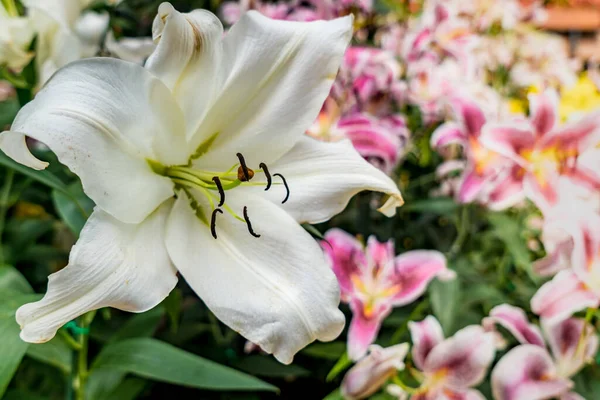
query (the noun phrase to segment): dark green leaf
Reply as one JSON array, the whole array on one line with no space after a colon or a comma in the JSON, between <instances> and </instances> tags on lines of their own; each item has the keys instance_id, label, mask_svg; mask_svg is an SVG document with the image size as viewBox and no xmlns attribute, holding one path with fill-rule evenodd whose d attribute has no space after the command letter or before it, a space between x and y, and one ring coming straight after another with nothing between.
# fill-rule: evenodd
<instances>
[{"instance_id":1,"label":"dark green leaf","mask_svg":"<svg viewBox=\"0 0 600 400\"><path fill-rule=\"evenodd\" d=\"M164 311L162 307L157 307L141 314L134 315L109 339L109 343L115 343L127 339L138 337L149 337L153 335L156 330L157 326L163 315Z\"/></svg>"},{"instance_id":2,"label":"dark green leaf","mask_svg":"<svg viewBox=\"0 0 600 400\"><path fill-rule=\"evenodd\" d=\"M0 165L3 165L31 178L49 187L67 193L67 186L58 178L47 170L38 171L17 163L0 151Z\"/></svg>"},{"instance_id":3,"label":"dark green leaf","mask_svg":"<svg viewBox=\"0 0 600 400\"><path fill-rule=\"evenodd\" d=\"M258 390L277 391L277 388L256 378L200 357L158 340L146 338L135 338L105 346L92 365L92 371L108 369L131 373L143 377L165 382L197 388L220 390Z\"/></svg>"},{"instance_id":4,"label":"dark green leaf","mask_svg":"<svg viewBox=\"0 0 600 400\"><path fill-rule=\"evenodd\" d=\"M6 125L10 125L13 121L16 115L19 110L19 101L15 98L11 99L1 102L0 103L0 132Z\"/></svg>"},{"instance_id":5,"label":"dark green leaf","mask_svg":"<svg viewBox=\"0 0 600 400\"><path fill-rule=\"evenodd\" d=\"M72 351L64 340L58 335L47 343L37 344L31 344L27 350L27 356L28 356L41 362L57 367L66 374L69 374L71 369L71 363Z\"/></svg>"},{"instance_id":6,"label":"dark green leaf","mask_svg":"<svg viewBox=\"0 0 600 400\"><path fill-rule=\"evenodd\" d=\"M333 360L338 360L343 354L346 350L346 344L343 342L330 342L328 343L314 343L302 350L302 354L312 357Z\"/></svg>"},{"instance_id":7,"label":"dark green leaf","mask_svg":"<svg viewBox=\"0 0 600 400\"><path fill-rule=\"evenodd\" d=\"M499 213L489 214L488 219L494 229L494 235L505 244L506 248L511 255L516 265L523 270L526 271L532 280L537 281L538 277L532 272L530 254L525 240L521 234L523 228L518 219Z\"/></svg>"},{"instance_id":8,"label":"dark green leaf","mask_svg":"<svg viewBox=\"0 0 600 400\"><path fill-rule=\"evenodd\" d=\"M33 292L32 288L24 277L16 269L8 265L4 265L0 267L0 299L5 298L9 295L11 296L15 293L21 293L28 294Z\"/></svg>"},{"instance_id":9,"label":"dark green leaf","mask_svg":"<svg viewBox=\"0 0 600 400\"><path fill-rule=\"evenodd\" d=\"M180 316L181 316L182 306L183 297L180 289L175 288L167 297L162 303L169 318L171 328L171 332L176 333L178 329Z\"/></svg>"},{"instance_id":10,"label":"dark green leaf","mask_svg":"<svg viewBox=\"0 0 600 400\"><path fill-rule=\"evenodd\" d=\"M408 202L403 206L402 211L409 212L424 212L445 215L447 215L455 213L459 205L451 198L439 197L441 198L433 198L416 201L412 202Z\"/></svg>"},{"instance_id":11,"label":"dark green leaf","mask_svg":"<svg viewBox=\"0 0 600 400\"><path fill-rule=\"evenodd\" d=\"M440 323L446 335L449 335L452 331L454 325L457 309L458 311L459 306L458 302L460 293L460 287L458 278L453 280L445 281L434 280L429 287L429 296L434 315Z\"/></svg>"},{"instance_id":12,"label":"dark green leaf","mask_svg":"<svg viewBox=\"0 0 600 400\"><path fill-rule=\"evenodd\" d=\"M52 200L57 211L61 218L73 233L78 236L93 209L94 204L84 193L82 188L78 181L75 184L69 185L68 190L70 196L61 191L55 189L52 192Z\"/></svg>"},{"instance_id":13,"label":"dark green leaf","mask_svg":"<svg viewBox=\"0 0 600 400\"><path fill-rule=\"evenodd\" d=\"M232 364L234 367L252 374L260 376L276 378L282 378L306 376L310 375L310 371L296 365L285 365L280 363L270 356L252 355L236 361Z\"/></svg>"},{"instance_id":14,"label":"dark green leaf","mask_svg":"<svg viewBox=\"0 0 600 400\"><path fill-rule=\"evenodd\" d=\"M337 362L328 374L325 381L329 382L336 378L339 374L351 366L353 362L349 358L347 352L344 352Z\"/></svg>"}]
</instances>

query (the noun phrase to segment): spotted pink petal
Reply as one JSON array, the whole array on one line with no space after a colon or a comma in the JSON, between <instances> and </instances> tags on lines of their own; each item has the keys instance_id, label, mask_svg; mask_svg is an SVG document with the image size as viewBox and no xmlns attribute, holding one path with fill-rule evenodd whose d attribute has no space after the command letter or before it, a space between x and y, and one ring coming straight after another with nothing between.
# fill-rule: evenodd
<instances>
[{"instance_id":1,"label":"spotted pink petal","mask_svg":"<svg viewBox=\"0 0 600 400\"><path fill-rule=\"evenodd\" d=\"M453 110L457 118L461 123L467 136L472 139L476 139L479 137L482 128L486 122L486 118L482 109L472 100L465 97L453 97L450 101Z\"/></svg>"},{"instance_id":2,"label":"spotted pink petal","mask_svg":"<svg viewBox=\"0 0 600 400\"><path fill-rule=\"evenodd\" d=\"M555 324L550 324L544 323L543 327L552 353L560 376L567 377L574 376L588 362L592 361L598 350L598 336L593 326L581 318L570 318Z\"/></svg>"},{"instance_id":3,"label":"spotted pink petal","mask_svg":"<svg viewBox=\"0 0 600 400\"><path fill-rule=\"evenodd\" d=\"M350 304L350 307L353 313L353 317L349 327L348 338L348 355L350 359L357 360L363 357L366 353L368 348L375 340L379 332L382 322L389 314L392 308L390 303L381 302L371 305L366 304L357 298L353 298Z\"/></svg>"},{"instance_id":4,"label":"spotted pink petal","mask_svg":"<svg viewBox=\"0 0 600 400\"><path fill-rule=\"evenodd\" d=\"M398 306L411 303L424 293L429 283L436 277L443 279L452 279L455 275L453 271L447 268L446 259L443 254L437 251L429 250L413 250L400 255L395 258L395 269L389 278L397 288L397 293L391 297L391 301L394 306Z\"/></svg>"},{"instance_id":5,"label":"spotted pink petal","mask_svg":"<svg viewBox=\"0 0 600 400\"><path fill-rule=\"evenodd\" d=\"M340 284L342 299L348 302L354 291L352 280L352 275L359 275L366 264L366 258L364 253L362 244L351 235L339 229L334 228L328 231L325 235L325 239L322 243L322 247Z\"/></svg>"},{"instance_id":6,"label":"spotted pink petal","mask_svg":"<svg viewBox=\"0 0 600 400\"><path fill-rule=\"evenodd\" d=\"M496 365L492 373L492 392L495 400L541 400L553 398L569 391L572 386L570 381L558 377L553 361L545 349L534 345L525 344L516 347L507 353Z\"/></svg>"},{"instance_id":7,"label":"spotted pink petal","mask_svg":"<svg viewBox=\"0 0 600 400\"><path fill-rule=\"evenodd\" d=\"M427 356L428 356L432 349L444 340L444 335L441 327L436 318L432 316L428 316L424 320L417 322L409 321L408 326L413 344L412 351L412 357L416 367L423 370Z\"/></svg>"},{"instance_id":8,"label":"spotted pink petal","mask_svg":"<svg viewBox=\"0 0 600 400\"><path fill-rule=\"evenodd\" d=\"M537 326L530 324L524 311L517 307L507 304L503 304L493 308L490 312L488 317L484 320L484 325L494 324L498 324L507 329L521 344L533 344L541 347L545 347L545 343L541 331Z\"/></svg>"},{"instance_id":9,"label":"spotted pink petal","mask_svg":"<svg viewBox=\"0 0 600 400\"><path fill-rule=\"evenodd\" d=\"M467 136L462 126L454 122L446 122L438 127L433 133L431 139L430 144L432 148L437 149L452 144L457 144L464 145L467 140Z\"/></svg>"},{"instance_id":10,"label":"spotted pink petal","mask_svg":"<svg viewBox=\"0 0 600 400\"><path fill-rule=\"evenodd\" d=\"M523 166L528 165L521 155L523 151L533 150L535 143L534 129L528 122L524 121L512 121L514 122L501 124L497 123L487 123L482 129L480 141L486 148L504 156Z\"/></svg>"},{"instance_id":11,"label":"spotted pink petal","mask_svg":"<svg viewBox=\"0 0 600 400\"><path fill-rule=\"evenodd\" d=\"M553 89L549 89L540 94L531 94L528 96L531 115L530 119L536 131L536 136L541 137L553 130L558 121L558 108L559 102L558 93Z\"/></svg>"},{"instance_id":12,"label":"spotted pink petal","mask_svg":"<svg viewBox=\"0 0 600 400\"><path fill-rule=\"evenodd\" d=\"M553 323L567 318L576 312L584 309L588 307L598 307L600 304L600 298L588 289L584 283L580 281L573 271L569 270L565 270L558 273L553 279L542 286L531 299L531 308L534 313L545 319L549 323Z\"/></svg>"},{"instance_id":13,"label":"spotted pink petal","mask_svg":"<svg viewBox=\"0 0 600 400\"><path fill-rule=\"evenodd\" d=\"M441 342L430 351L425 360L423 372L428 375L435 374L441 376L446 387L457 390L462 390L479 384L484 378L495 354L495 337L493 333L485 332L481 326L471 325L459 331L452 337Z\"/></svg>"}]
</instances>

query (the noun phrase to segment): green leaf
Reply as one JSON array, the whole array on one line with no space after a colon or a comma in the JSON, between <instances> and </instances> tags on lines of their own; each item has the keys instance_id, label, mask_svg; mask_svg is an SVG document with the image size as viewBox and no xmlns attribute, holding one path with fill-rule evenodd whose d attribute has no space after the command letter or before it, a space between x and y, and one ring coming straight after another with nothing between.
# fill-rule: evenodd
<instances>
[{"instance_id":1,"label":"green leaf","mask_svg":"<svg viewBox=\"0 0 600 400\"><path fill-rule=\"evenodd\" d=\"M95 398L101 400L134 400L138 398L147 385L147 381L139 378L127 378L120 383L110 395L104 398Z\"/></svg>"},{"instance_id":2,"label":"green leaf","mask_svg":"<svg viewBox=\"0 0 600 400\"><path fill-rule=\"evenodd\" d=\"M331 342L327 343L314 343L302 350L302 354L315 358L318 358L332 360L338 360L343 354L346 350L346 344L343 342Z\"/></svg>"},{"instance_id":3,"label":"green leaf","mask_svg":"<svg viewBox=\"0 0 600 400\"><path fill-rule=\"evenodd\" d=\"M19 294L3 299L0 303L0 355L2 356L0 364L0 399L6 390L6 389L18 367L26 351L29 344L21 340L19 336L21 330L15 320L15 314L17 309L22 305L26 303L38 300L41 296L33 294Z\"/></svg>"},{"instance_id":4,"label":"green leaf","mask_svg":"<svg viewBox=\"0 0 600 400\"><path fill-rule=\"evenodd\" d=\"M494 235L504 243L508 251L511 255L517 267L527 272L531 279L536 282L540 280L533 271L529 251L525 240L521 234L523 228L519 220L514 217L499 213L489 213L488 218L494 230Z\"/></svg>"},{"instance_id":5,"label":"green leaf","mask_svg":"<svg viewBox=\"0 0 600 400\"><path fill-rule=\"evenodd\" d=\"M254 375L275 378L285 378L307 376L311 374L309 370L296 365L285 365L280 363L270 356L252 355L239 360L234 361L231 365L241 370L245 371Z\"/></svg>"},{"instance_id":6,"label":"green leaf","mask_svg":"<svg viewBox=\"0 0 600 400\"><path fill-rule=\"evenodd\" d=\"M107 369L131 373L138 376L165 382L197 388L217 390L244 390L253 391L258 390L277 391L277 388L256 378L200 357L158 340L146 338L137 338L123 341L106 346L100 353L92 365L92 371Z\"/></svg>"},{"instance_id":7,"label":"green leaf","mask_svg":"<svg viewBox=\"0 0 600 400\"><path fill-rule=\"evenodd\" d=\"M4 397L2 397L2 400L48 400L47 397L42 396L28 392L23 389L12 389L7 391Z\"/></svg>"},{"instance_id":8,"label":"green leaf","mask_svg":"<svg viewBox=\"0 0 600 400\"><path fill-rule=\"evenodd\" d=\"M68 194L66 185L57 177L47 170L38 171L17 163L0 151L0 165L10 168L39 182L49 187Z\"/></svg>"},{"instance_id":9,"label":"green leaf","mask_svg":"<svg viewBox=\"0 0 600 400\"><path fill-rule=\"evenodd\" d=\"M180 289L176 288L177 289L172 290L170 294L165 299L162 304L164 307L169 319L172 333L176 333L178 329L180 317L181 317L182 305L183 298L182 293Z\"/></svg>"},{"instance_id":10,"label":"green leaf","mask_svg":"<svg viewBox=\"0 0 600 400\"><path fill-rule=\"evenodd\" d=\"M153 335L164 313L163 307L156 307L144 313L134 315L109 339L109 343L114 343L131 338L142 337L149 337Z\"/></svg>"},{"instance_id":11,"label":"green leaf","mask_svg":"<svg viewBox=\"0 0 600 400\"><path fill-rule=\"evenodd\" d=\"M328 374L326 378L326 382L330 382L336 378L339 374L351 366L353 362L348 356L347 352L344 352L337 362Z\"/></svg>"},{"instance_id":12,"label":"green leaf","mask_svg":"<svg viewBox=\"0 0 600 400\"><path fill-rule=\"evenodd\" d=\"M16 269L11 266L5 265L0 266L0 299L11 296L15 293L28 294L33 292L33 290L25 278Z\"/></svg>"},{"instance_id":13,"label":"green leaf","mask_svg":"<svg viewBox=\"0 0 600 400\"><path fill-rule=\"evenodd\" d=\"M11 124L20 108L18 100L16 98L12 99L0 102L0 131L2 131L5 126Z\"/></svg>"},{"instance_id":14,"label":"green leaf","mask_svg":"<svg viewBox=\"0 0 600 400\"><path fill-rule=\"evenodd\" d=\"M324 398L323 400L344 400L344 397L342 396L341 389L339 388L337 389L336 389Z\"/></svg>"},{"instance_id":15,"label":"green leaf","mask_svg":"<svg viewBox=\"0 0 600 400\"><path fill-rule=\"evenodd\" d=\"M431 198L417 201L413 202L408 202L404 207L403 205L402 211L407 212L423 212L444 215L449 215L455 213L459 205L451 198L440 197L438 198Z\"/></svg>"},{"instance_id":16,"label":"green leaf","mask_svg":"<svg viewBox=\"0 0 600 400\"><path fill-rule=\"evenodd\" d=\"M68 187L67 189L70 194L69 196L63 192L56 189L52 191L52 199L55 207L60 217L74 234L78 236L88 217L93 210L94 204L84 193L80 183L76 182Z\"/></svg>"},{"instance_id":17,"label":"green leaf","mask_svg":"<svg viewBox=\"0 0 600 400\"><path fill-rule=\"evenodd\" d=\"M429 286L429 296L433 312L440 323L446 335L450 335L454 326L456 314L459 307L458 303L460 292L460 284L458 279L455 279L447 281L442 281L435 279Z\"/></svg>"},{"instance_id":18,"label":"green leaf","mask_svg":"<svg viewBox=\"0 0 600 400\"><path fill-rule=\"evenodd\" d=\"M66 374L69 374L71 369L72 355L72 351L65 341L59 336L57 336L48 342L40 344L32 344L28 347L26 355L39 361L58 368Z\"/></svg>"}]
</instances>

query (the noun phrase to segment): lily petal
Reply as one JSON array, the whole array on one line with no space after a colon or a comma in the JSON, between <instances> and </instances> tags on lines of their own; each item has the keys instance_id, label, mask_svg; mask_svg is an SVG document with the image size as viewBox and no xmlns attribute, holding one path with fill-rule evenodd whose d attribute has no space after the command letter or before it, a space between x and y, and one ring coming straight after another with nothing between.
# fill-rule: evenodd
<instances>
[{"instance_id":1,"label":"lily petal","mask_svg":"<svg viewBox=\"0 0 600 400\"><path fill-rule=\"evenodd\" d=\"M536 136L541 137L552 131L556 124L558 119L558 112L559 100L558 93L553 89L547 89L546 91L540 94L530 94L528 97L531 116L531 121L536 131Z\"/></svg>"},{"instance_id":2,"label":"lily petal","mask_svg":"<svg viewBox=\"0 0 600 400\"><path fill-rule=\"evenodd\" d=\"M375 305L368 315L365 312L365 304L361 301L357 299L353 299L350 305L353 315L350 325L348 335L348 356L353 360L357 360L363 357L369 347L376 339L383 321L389 314L392 308L390 303L381 303Z\"/></svg>"},{"instance_id":3,"label":"lily petal","mask_svg":"<svg viewBox=\"0 0 600 400\"><path fill-rule=\"evenodd\" d=\"M484 191L486 184L490 184L490 177L485 175L481 175L471 168L470 168L463 173L457 195L459 203L469 203L475 201L480 194Z\"/></svg>"},{"instance_id":4,"label":"lily petal","mask_svg":"<svg viewBox=\"0 0 600 400\"><path fill-rule=\"evenodd\" d=\"M598 336L593 326L580 318L570 318L555 324L544 323L543 327L548 339L549 346L556 361L557 370L559 375L565 377L571 377L581 370L586 363L592 361L598 349Z\"/></svg>"},{"instance_id":5,"label":"lily petal","mask_svg":"<svg viewBox=\"0 0 600 400\"><path fill-rule=\"evenodd\" d=\"M340 285L341 290L342 300L348 302L350 297L354 292L352 280L352 276L359 275L361 270L367 263L362 244L353 236L340 229L333 228L327 231L324 237L325 239L322 243L322 247L330 262L332 269L335 274Z\"/></svg>"},{"instance_id":6,"label":"lily petal","mask_svg":"<svg viewBox=\"0 0 600 400\"><path fill-rule=\"evenodd\" d=\"M450 102L456 116L464 126L465 132L468 138L476 139L481 134L481 128L486 124L486 118L481 108L473 101L464 97L453 97Z\"/></svg>"},{"instance_id":7,"label":"lily petal","mask_svg":"<svg viewBox=\"0 0 600 400\"><path fill-rule=\"evenodd\" d=\"M145 68L160 79L171 91L185 115L186 127L186 133L189 138L194 134L200 122L204 117L215 99L222 84L219 70L223 53L222 43L223 27L218 18L213 14L205 10L198 9L188 13L180 13L169 3L164 2L159 6L158 13L153 24L153 39L157 46L155 50L146 62Z\"/></svg>"},{"instance_id":8,"label":"lily petal","mask_svg":"<svg viewBox=\"0 0 600 400\"><path fill-rule=\"evenodd\" d=\"M378 210L387 216L395 216L396 208L402 205L403 201L397 186L387 175L364 160L356 151L349 140L327 143L305 136L298 142L294 148L269 167L270 171L279 173L286 177L290 192L289 200L280 206L299 222L318 223L326 221L343 210L354 195L365 190L370 190L385 193L391 197ZM287 194L285 188L281 184L272 186L270 190L265 192L262 188L242 188L261 193L276 204L280 204ZM257 174L259 179L263 179L261 174Z\"/></svg>"},{"instance_id":9,"label":"lily petal","mask_svg":"<svg viewBox=\"0 0 600 400\"><path fill-rule=\"evenodd\" d=\"M42 300L22 306L16 313L16 318L21 327L21 338L25 341L35 343L46 342L53 338L60 327L69 321L89 311L104 307L112 307L131 312L143 312L156 306L167 296L177 283L176 270L171 263L164 244L164 227L173 201L167 201L140 224L127 224L120 222L98 208L93 212L83 229L80 238L71 251L68 265L60 271L49 276L48 291Z\"/></svg>"},{"instance_id":10,"label":"lily petal","mask_svg":"<svg viewBox=\"0 0 600 400\"><path fill-rule=\"evenodd\" d=\"M262 157L260 161L270 164L291 149L303 136L308 127L315 121L330 90L352 34L352 16L327 21L297 22L271 20L255 11L249 11L230 29L223 41L224 54L221 69L223 84L219 95L191 141L193 148L217 134L211 148L198 162L214 167L221 165L227 169L237 162L236 153L243 148L247 158L253 155ZM263 151L268 143L269 152Z\"/></svg>"},{"instance_id":11,"label":"lily petal","mask_svg":"<svg viewBox=\"0 0 600 400\"><path fill-rule=\"evenodd\" d=\"M495 354L495 336L491 333L485 332L483 327L472 325L458 331L454 336L443 341L433 348L425 360L423 371L429 374L443 373L444 384L448 387L459 390L478 385L484 378Z\"/></svg>"},{"instance_id":12,"label":"lily petal","mask_svg":"<svg viewBox=\"0 0 600 400\"><path fill-rule=\"evenodd\" d=\"M335 276L328 265L317 242L284 211L263 198L248 193L240 195L234 191L228 194L227 203L231 209L240 212L246 205L253 229L260 237L253 237L244 224L227 213L218 216L216 223L217 240L213 238L209 228L200 221L184 196L177 200L167 225L167 247L172 260L192 288L219 319L283 363L290 364L296 352L316 339L327 341L335 339L342 331L345 317L338 309L339 299L339 289Z\"/></svg>"},{"instance_id":13,"label":"lily petal","mask_svg":"<svg viewBox=\"0 0 600 400\"><path fill-rule=\"evenodd\" d=\"M139 223L173 193L172 184L168 178L162 177L153 172L147 161L154 160L168 165L186 163L187 157L181 112L165 86L140 66L115 59L103 58L75 62L58 71L36 97L19 112L12 126L12 133L2 133L0 137L0 149L6 149L8 155L35 168L40 168L44 165L33 160L25 151L24 135L34 138L49 146L61 162L81 178L85 192L99 207L119 220L129 223Z\"/></svg>"},{"instance_id":14,"label":"lily petal","mask_svg":"<svg viewBox=\"0 0 600 400\"><path fill-rule=\"evenodd\" d=\"M429 250L413 250L400 255L395 258L395 268L394 272L390 278L398 287L398 293L392 297L392 301L395 306L405 305L411 303L424 293L428 285L433 279L437 277L443 280L452 279L456 276L453 271L448 269L446 259L443 254L437 251Z\"/></svg>"},{"instance_id":15,"label":"lily petal","mask_svg":"<svg viewBox=\"0 0 600 400\"><path fill-rule=\"evenodd\" d=\"M467 136L461 126L454 122L446 122L438 127L432 134L430 144L432 148L436 149L452 144L463 144L467 141Z\"/></svg>"},{"instance_id":16,"label":"lily petal","mask_svg":"<svg viewBox=\"0 0 600 400\"><path fill-rule=\"evenodd\" d=\"M581 282L572 270L563 270L556 275L553 279L542 286L531 299L531 308L533 312L539 315L550 323L562 320L570 316L577 311L590 307L597 308L600 304L600 299Z\"/></svg>"},{"instance_id":17,"label":"lily petal","mask_svg":"<svg viewBox=\"0 0 600 400\"><path fill-rule=\"evenodd\" d=\"M484 319L484 326L496 323L508 330L521 344L533 344L541 347L545 347L545 343L541 331L537 326L530 324L525 313L522 309L507 304L503 304L493 308L490 312L488 317Z\"/></svg>"},{"instance_id":18,"label":"lily petal","mask_svg":"<svg viewBox=\"0 0 600 400\"><path fill-rule=\"evenodd\" d=\"M526 161L521 156L521 152L525 150L532 149L535 143L535 137L531 125L524 121L513 121L515 122L502 124L496 123L488 123L482 129L480 141L486 148L506 157L521 165L526 165Z\"/></svg>"},{"instance_id":19,"label":"lily petal","mask_svg":"<svg viewBox=\"0 0 600 400\"><path fill-rule=\"evenodd\" d=\"M568 391L572 386L572 382L558 377L552 359L545 349L538 346L525 344L516 347L507 353L496 365L492 373L492 387L494 399L499 400L541 400L556 397Z\"/></svg>"},{"instance_id":20,"label":"lily petal","mask_svg":"<svg viewBox=\"0 0 600 400\"><path fill-rule=\"evenodd\" d=\"M435 317L429 316L419 322L408 321L408 326L413 344L412 351L412 357L416 367L423 370L425 365L425 361L433 348L444 341L444 334L441 326Z\"/></svg>"}]
</instances>

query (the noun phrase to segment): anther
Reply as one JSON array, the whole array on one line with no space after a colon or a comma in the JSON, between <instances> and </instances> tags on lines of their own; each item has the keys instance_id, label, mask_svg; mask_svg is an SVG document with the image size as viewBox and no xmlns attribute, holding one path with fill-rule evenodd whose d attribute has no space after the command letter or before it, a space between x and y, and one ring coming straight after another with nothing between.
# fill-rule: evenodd
<instances>
[{"instance_id":1,"label":"anther","mask_svg":"<svg viewBox=\"0 0 600 400\"><path fill-rule=\"evenodd\" d=\"M259 169L260 167L264 173L267 180L267 186L265 187L265 191L269 190L271 186L272 180L271 174L270 173L266 164L261 162L259 165Z\"/></svg>"},{"instance_id":2,"label":"anther","mask_svg":"<svg viewBox=\"0 0 600 400\"><path fill-rule=\"evenodd\" d=\"M282 180L286 190L286 195L283 201L282 200L282 204L287 203L285 202L289 199L290 191L288 185L284 176L278 173L276 173L272 175L275 176L279 176Z\"/></svg>"},{"instance_id":3,"label":"anther","mask_svg":"<svg viewBox=\"0 0 600 400\"><path fill-rule=\"evenodd\" d=\"M211 179L215 182L215 186L216 185L220 195L220 200L218 206L219 207L223 206L223 205L225 201L225 193L220 180L219 177L215 176Z\"/></svg>"},{"instance_id":4,"label":"anther","mask_svg":"<svg viewBox=\"0 0 600 400\"><path fill-rule=\"evenodd\" d=\"M216 226L216 217L217 213L219 213L223 214L223 212L221 209L217 208L214 210L213 210L211 218L211 224L210 229L211 227L211 233L214 239L217 239Z\"/></svg>"},{"instance_id":5,"label":"anther","mask_svg":"<svg viewBox=\"0 0 600 400\"><path fill-rule=\"evenodd\" d=\"M247 211L247 206L244 206L243 211L243 215L245 220L247 224L248 229L251 235L257 238L258 238L262 235L258 234L256 234L253 230L250 219L249 219Z\"/></svg>"},{"instance_id":6,"label":"anther","mask_svg":"<svg viewBox=\"0 0 600 400\"><path fill-rule=\"evenodd\" d=\"M240 153L235 154L238 158L240 162L240 166L237 173L239 181L245 182L249 181L253 178L254 174L253 170L247 167L245 160L242 154Z\"/></svg>"}]
</instances>

